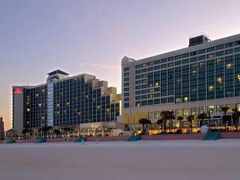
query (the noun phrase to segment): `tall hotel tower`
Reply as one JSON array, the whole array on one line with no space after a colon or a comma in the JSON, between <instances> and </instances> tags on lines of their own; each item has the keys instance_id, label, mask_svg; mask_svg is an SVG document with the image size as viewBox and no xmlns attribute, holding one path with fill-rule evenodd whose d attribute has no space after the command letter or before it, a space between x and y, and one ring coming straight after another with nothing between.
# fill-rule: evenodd
<instances>
[{"instance_id":1,"label":"tall hotel tower","mask_svg":"<svg viewBox=\"0 0 240 180\"><path fill-rule=\"evenodd\" d=\"M218 117L222 114L221 109L222 106L228 106L230 110L236 106L240 109L240 34L235 35L212 41L205 35L201 34L194 37L190 37L189 42L189 46L185 48L138 60L126 57L122 58L122 82L123 104L123 120L125 124L137 124L140 118L148 118L153 122L159 119L161 111L168 110L173 110L176 116L196 115L203 112L210 113L212 117Z\"/></svg>"},{"instance_id":2,"label":"tall hotel tower","mask_svg":"<svg viewBox=\"0 0 240 180\"><path fill-rule=\"evenodd\" d=\"M59 127L65 127L88 123L113 123L117 121L117 117L120 116L121 95L117 93L117 89L113 87L108 87L108 83L105 81L101 81L94 76L87 74L83 74L72 77L69 77L68 74L60 70L56 70L48 74L47 83L36 86L14 86L12 91L13 99L13 127L19 135L24 128L39 128L44 126Z\"/></svg>"}]
</instances>

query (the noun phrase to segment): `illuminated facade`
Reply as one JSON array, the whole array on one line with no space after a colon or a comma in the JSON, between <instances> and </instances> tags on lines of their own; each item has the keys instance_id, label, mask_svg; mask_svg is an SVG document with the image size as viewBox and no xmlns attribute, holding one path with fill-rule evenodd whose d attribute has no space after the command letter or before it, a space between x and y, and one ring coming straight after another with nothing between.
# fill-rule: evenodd
<instances>
[{"instance_id":1,"label":"illuminated facade","mask_svg":"<svg viewBox=\"0 0 240 180\"><path fill-rule=\"evenodd\" d=\"M140 118L148 118L154 122L160 118L160 112L166 110L173 110L176 116L196 115L202 112L210 113L212 117L216 117L222 114L221 109L222 106L229 106L230 110L236 106L240 107L240 34L212 41L205 35L200 35L189 39L189 47L146 58L138 60L126 57L122 58L122 82L123 104L123 120L125 124L136 124Z\"/></svg>"},{"instance_id":2,"label":"illuminated facade","mask_svg":"<svg viewBox=\"0 0 240 180\"><path fill-rule=\"evenodd\" d=\"M68 73L58 70L50 73L48 75L47 83L37 86L13 86L13 128L17 130L19 135L24 128L40 128L41 126L49 126L60 127L73 126L85 123L99 123L116 122L117 118L120 114L121 95L117 93L117 89L113 87L108 87L108 82L98 80L95 76L87 74L83 74L69 78Z\"/></svg>"}]
</instances>

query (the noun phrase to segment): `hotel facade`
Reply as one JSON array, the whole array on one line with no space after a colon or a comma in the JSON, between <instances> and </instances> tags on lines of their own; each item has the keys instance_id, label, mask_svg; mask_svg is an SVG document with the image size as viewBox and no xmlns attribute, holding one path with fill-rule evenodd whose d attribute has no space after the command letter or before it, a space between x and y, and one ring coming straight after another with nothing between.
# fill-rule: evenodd
<instances>
[{"instance_id":1,"label":"hotel facade","mask_svg":"<svg viewBox=\"0 0 240 180\"><path fill-rule=\"evenodd\" d=\"M232 108L236 107L240 108L240 34L212 41L205 35L202 34L197 36L189 38L189 46L185 48L142 59L138 60L126 57L122 58L122 83L123 105L122 107L123 121L126 125L133 125L138 123L139 119L143 118L147 118L154 122L160 119L160 112L167 110L174 110L175 117L180 116L197 115L204 112L212 117L218 118L223 114L221 110L221 106L228 106L230 112Z\"/></svg>"},{"instance_id":2,"label":"hotel facade","mask_svg":"<svg viewBox=\"0 0 240 180\"><path fill-rule=\"evenodd\" d=\"M114 127L118 117L121 113L121 95L117 93L117 89L113 87L108 87L108 81L101 81L94 76L87 74L83 74L72 77L69 77L68 74L60 70L56 70L48 74L47 83L36 86L14 86L12 92L13 100L12 105L13 111L13 127L19 135L21 134L23 129L27 128L38 129L42 127L73 127L77 125L81 127L92 127L93 125L96 127L108 127L109 124Z\"/></svg>"}]
</instances>

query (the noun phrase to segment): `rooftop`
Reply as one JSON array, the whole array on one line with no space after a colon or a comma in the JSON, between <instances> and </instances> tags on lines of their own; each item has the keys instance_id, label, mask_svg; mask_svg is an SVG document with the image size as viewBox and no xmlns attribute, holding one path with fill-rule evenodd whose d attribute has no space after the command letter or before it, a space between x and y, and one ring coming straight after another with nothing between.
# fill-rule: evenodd
<instances>
[{"instance_id":1,"label":"rooftop","mask_svg":"<svg viewBox=\"0 0 240 180\"><path fill-rule=\"evenodd\" d=\"M53 71L49 73L48 74L48 75L61 74L65 75L69 75L69 74L61 70L57 70Z\"/></svg>"}]
</instances>

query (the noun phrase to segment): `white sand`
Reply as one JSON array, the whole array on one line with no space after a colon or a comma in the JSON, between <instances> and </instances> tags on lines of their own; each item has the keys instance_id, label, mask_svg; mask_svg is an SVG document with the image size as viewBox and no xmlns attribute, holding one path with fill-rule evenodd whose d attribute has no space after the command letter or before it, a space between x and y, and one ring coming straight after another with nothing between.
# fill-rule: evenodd
<instances>
[{"instance_id":1,"label":"white sand","mask_svg":"<svg viewBox=\"0 0 240 180\"><path fill-rule=\"evenodd\" d=\"M159 180L240 180L240 140L220 140L218 141L152 141L146 142L143 141L130 143L128 142L106 142L78 144L74 143L66 143L28 144L0 144L0 180L76 180L74 179L85 180L150 180L154 179Z\"/></svg>"}]
</instances>

